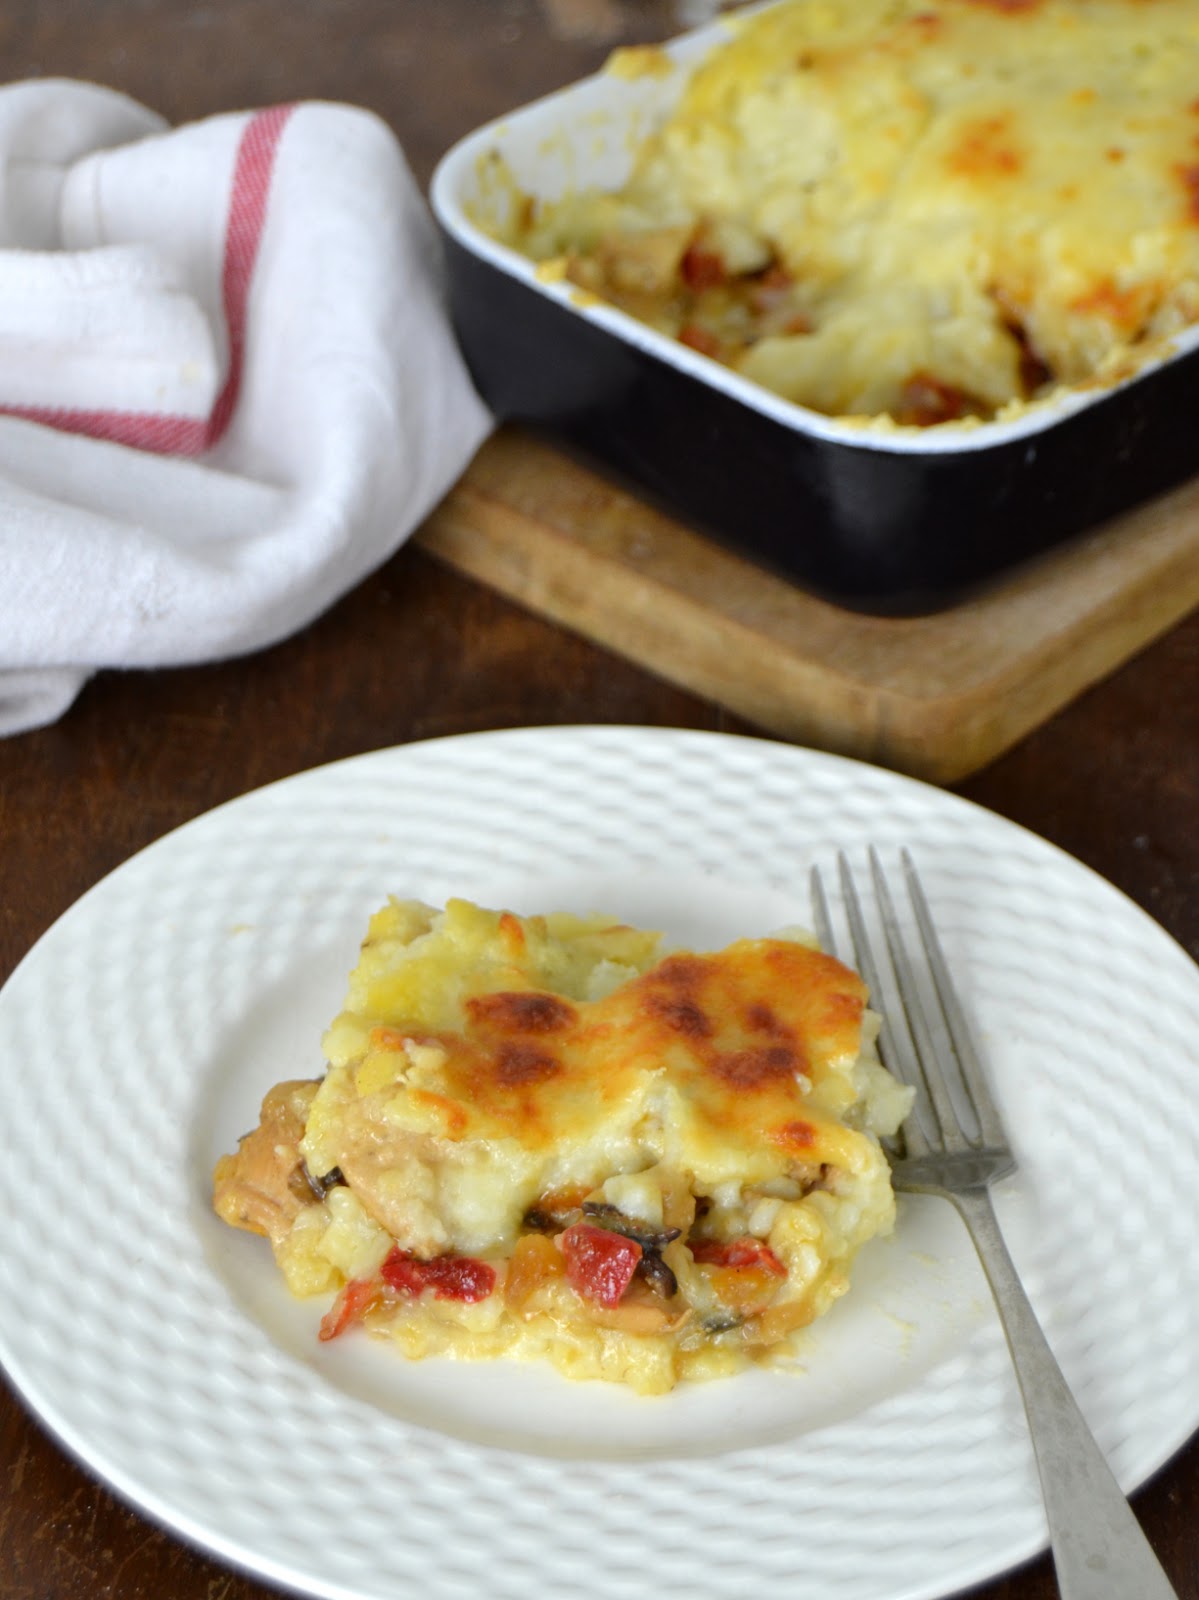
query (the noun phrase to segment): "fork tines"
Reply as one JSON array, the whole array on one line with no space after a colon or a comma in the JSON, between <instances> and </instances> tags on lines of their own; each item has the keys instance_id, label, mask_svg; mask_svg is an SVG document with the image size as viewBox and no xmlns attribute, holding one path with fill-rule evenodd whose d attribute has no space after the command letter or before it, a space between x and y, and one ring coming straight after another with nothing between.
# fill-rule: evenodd
<instances>
[{"instance_id":1,"label":"fork tines","mask_svg":"<svg viewBox=\"0 0 1199 1600\"><path fill-rule=\"evenodd\" d=\"M896 1077L917 1089L916 1111L905 1126L903 1138L909 1158L931 1151L969 1150L979 1145L1002 1147L1006 1142L1003 1127L990 1095L912 858L907 850L900 851L903 878L915 925L915 935L906 939L877 849L870 847L869 856L878 938L871 935L862 901L844 851L837 856L839 885L855 963L869 987L873 1008L882 1016L878 1045L883 1062ZM816 932L826 950L836 954L836 937L819 868L812 868L811 893ZM885 966L877 957L879 947L887 954ZM968 1112L966 1129L958 1105ZM910 952L919 951L919 964Z\"/></svg>"}]
</instances>

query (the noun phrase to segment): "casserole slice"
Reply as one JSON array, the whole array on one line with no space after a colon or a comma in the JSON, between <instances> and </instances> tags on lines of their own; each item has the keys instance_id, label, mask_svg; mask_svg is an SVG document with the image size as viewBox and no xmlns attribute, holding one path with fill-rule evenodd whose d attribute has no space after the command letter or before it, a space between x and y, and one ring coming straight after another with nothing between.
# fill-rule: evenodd
<instances>
[{"instance_id":1,"label":"casserole slice","mask_svg":"<svg viewBox=\"0 0 1199 1600\"><path fill-rule=\"evenodd\" d=\"M861 978L799 937L743 939L716 953L660 952L659 936L598 917L522 916L452 900L443 911L393 899L372 919L343 1011L324 1037L329 1070L319 1083L286 1082L267 1095L260 1124L215 1170L214 1205L225 1221L267 1235L293 1293L335 1295L320 1332L328 1340L359 1324L394 1341L406 1356L547 1359L569 1377L619 1380L646 1394L795 1354L795 1334L842 1296L857 1248L893 1226L894 1199L879 1136L895 1131L911 1099L878 1062Z\"/></svg>"}]
</instances>

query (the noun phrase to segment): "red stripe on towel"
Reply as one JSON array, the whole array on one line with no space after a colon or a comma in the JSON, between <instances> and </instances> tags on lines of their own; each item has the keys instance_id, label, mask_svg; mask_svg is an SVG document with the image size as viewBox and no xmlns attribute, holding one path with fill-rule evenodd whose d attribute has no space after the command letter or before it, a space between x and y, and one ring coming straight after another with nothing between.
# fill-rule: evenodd
<instances>
[{"instance_id":1,"label":"red stripe on towel","mask_svg":"<svg viewBox=\"0 0 1199 1600\"><path fill-rule=\"evenodd\" d=\"M225 382L207 419L149 413L45 407L0 407L0 413L38 422L55 428L156 453L196 456L213 447L225 433L237 405L243 377L249 292L266 216L268 198L279 141L295 105L271 107L253 115L243 131L236 158L227 221L222 273L222 295L228 342L228 368Z\"/></svg>"},{"instance_id":2,"label":"red stripe on towel","mask_svg":"<svg viewBox=\"0 0 1199 1600\"><path fill-rule=\"evenodd\" d=\"M289 105L269 108L255 114L247 125L238 150L227 225L222 282L222 290L229 344L229 368L225 384L209 417L206 449L223 436L236 406L243 374L248 297L265 219L276 154L283 129L296 107Z\"/></svg>"}]
</instances>

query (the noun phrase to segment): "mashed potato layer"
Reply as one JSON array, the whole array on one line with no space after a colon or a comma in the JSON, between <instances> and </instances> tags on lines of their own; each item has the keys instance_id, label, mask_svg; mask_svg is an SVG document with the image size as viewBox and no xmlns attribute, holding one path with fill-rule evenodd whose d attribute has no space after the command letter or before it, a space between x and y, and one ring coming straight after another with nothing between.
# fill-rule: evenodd
<instances>
[{"instance_id":1,"label":"mashed potato layer","mask_svg":"<svg viewBox=\"0 0 1199 1600\"><path fill-rule=\"evenodd\" d=\"M880 1137L895 1131L911 1099L876 1060L864 986L856 974L798 937L745 939L715 953L660 952L659 936L596 917L523 917L452 900L443 911L393 899L373 918L341 1012L324 1039L328 1070L319 1082L286 1081L266 1096L259 1126L215 1169L214 1204L224 1220L267 1236L293 1293L333 1296L321 1333L331 1339L359 1324L394 1341L407 1356L546 1358L570 1377L620 1380L647 1394L789 1354L794 1335L846 1291L851 1258L867 1239L891 1229L895 1206Z\"/></svg>"},{"instance_id":2,"label":"mashed potato layer","mask_svg":"<svg viewBox=\"0 0 1199 1600\"><path fill-rule=\"evenodd\" d=\"M670 117L640 150L634 174L619 193L577 192L552 205L517 208L510 242L562 277L777 393L820 412L922 426L1001 415L1060 389L1110 383L1136 370L1199 314L1199 4L1184 0L788 0L743 20L695 71Z\"/></svg>"}]
</instances>

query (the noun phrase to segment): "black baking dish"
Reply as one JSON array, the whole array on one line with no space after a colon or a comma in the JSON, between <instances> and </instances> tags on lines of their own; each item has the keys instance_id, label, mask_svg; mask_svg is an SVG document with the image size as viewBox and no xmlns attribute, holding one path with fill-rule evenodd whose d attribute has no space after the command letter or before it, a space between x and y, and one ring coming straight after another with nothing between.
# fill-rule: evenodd
<instances>
[{"instance_id":1,"label":"black baking dish","mask_svg":"<svg viewBox=\"0 0 1199 1600\"><path fill-rule=\"evenodd\" d=\"M1032 407L1013 420L881 432L793 405L601 302L587 301L568 283L543 282L532 262L489 236L474 219L506 201L503 188L489 184L497 152L523 192L553 199L569 185L619 186L645 129L671 102L688 68L720 36L718 23L668 45L674 73L633 79L603 72L474 132L445 155L434 176L431 200L445 239L451 312L478 389L501 420L530 424L633 485L679 518L802 586L855 611L915 615L947 608L976 588L1199 471L1193 419L1199 396L1199 337L1190 329L1167 355L1118 385L1069 393Z\"/></svg>"}]
</instances>

